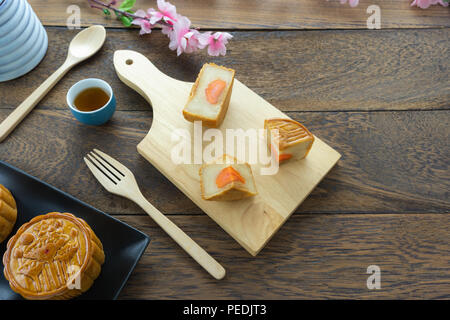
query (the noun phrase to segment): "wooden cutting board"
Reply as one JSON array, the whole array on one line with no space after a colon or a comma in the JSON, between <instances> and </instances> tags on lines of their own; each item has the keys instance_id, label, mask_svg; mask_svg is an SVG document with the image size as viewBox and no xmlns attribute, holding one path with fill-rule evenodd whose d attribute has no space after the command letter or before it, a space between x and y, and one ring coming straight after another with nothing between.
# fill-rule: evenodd
<instances>
[{"instance_id":1,"label":"wooden cutting board","mask_svg":"<svg viewBox=\"0 0 450 320\"><path fill-rule=\"evenodd\" d=\"M153 122L149 132L138 146L138 152L152 164L250 253L255 256L336 163L341 155L317 137L309 154L305 159L288 162L282 165L276 175L260 175L260 165L251 165L259 194L255 197L233 202L206 201L201 198L200 189L199 164L175 164L171 159L171 150L180 142L172 139L172 133L177 129L185 129L193 136L194 124L183 119L182 110L187 100L192 84L174 79L161 72L142 54L127 50L121 50L114 53L114 65L119 78L127 85L141 94L153 106ZM225 129L230 128L246 130L250 128L264 128L264 119L278 117L289 118L287 116L255 93L235 78L229 110L219 130L225 135ZM211 143L206 141L203 146ZM307 128L309 123L303 123Z\"/></svg>"}]
</instances>

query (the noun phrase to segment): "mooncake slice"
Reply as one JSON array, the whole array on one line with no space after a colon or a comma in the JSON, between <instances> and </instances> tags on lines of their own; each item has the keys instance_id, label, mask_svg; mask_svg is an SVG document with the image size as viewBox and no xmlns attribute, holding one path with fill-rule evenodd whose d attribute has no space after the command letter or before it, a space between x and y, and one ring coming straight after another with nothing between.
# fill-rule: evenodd
<instances>
[{"instance_id":1,"label":"mooncake slice","mask_svg":"<svg viewBox=\"0 0 450 320\"><path fill-rule=\"evenodd\" d=\"M200 169L201 194L203 199L208 200L216 200L221 201L238 200L256 195L257 193L255 182L250 165L247 163L239 164L235 158L227 155L225 155L208 164L204 164Z\"/></svg>"},{"instance_id":2,"label":"mooncake slice","mask_svg":"<svg viewBox=\"0 0 450 320\"><path fill-rule=\"evenodd\" d=\"M208 63L203 66L192 88L187 102L183 110L183 115L185 119L192 122L197 121L201 121L203 125L216 128L221 124L227 112L230 101L234 79L235 71L231 69L211 63Z\"/></svg>"},{"instance_id":3,"label":"mooncake slice","mask_svg":"<svg viewBox=\"0 0 450 320\"><path fill-rule=\"evenodd\" d=\"M73 298L88 290L100 273L105 258L102 244L93 231L85 221L69 213L52 212L44 215L37 216L20 227L15 235L10 238L7 245L7 249L3 256L4 274L9 283L12 290L27 299L38 300L64 300Z\"/></svg>"},{"instance_id":4,"label":"mooncake slice","mask_svg":"<svg viewBox=\"0 0 450 320\"><path fill-rule=\"evenodd\" d=\"M265 120L264 127L266 130L266 136L268 147L275 159L280 163L290 159L302 159L306 157L312 147L314 140L314 136L310 133L308 129L301 124L291 119L286 119L279 118L275 119L269 119Z\"/></svg>"},{"instance_id":5,"label":"mooncake slice","mask_svg":"<svg viewBox=\"0 0 450 320\"><path fill-rule=\"evenodd\" d=\"M10 192L7 188L0 184L0 243L4 241L8 237L12 230L17 218L17 209L15 200Z\"/></svg>"}]
</instances>

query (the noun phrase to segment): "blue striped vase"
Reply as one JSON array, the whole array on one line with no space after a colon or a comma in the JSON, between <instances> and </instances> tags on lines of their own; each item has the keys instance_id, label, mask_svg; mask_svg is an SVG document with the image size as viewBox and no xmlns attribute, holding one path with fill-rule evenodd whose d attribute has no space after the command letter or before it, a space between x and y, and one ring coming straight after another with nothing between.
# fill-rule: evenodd
<instances>
[{"instance_id":1,"label":"blue striped vase","mask_svg":"<svg viewBox=\"0 0 450 320\"><path fill-rule=\"evenodd\" d=\"M48 44L48 40L46 32L43 26L26 0L0 0L0 82L10 80L22 76L37 66L44 56L47 50Z\"/></svg>"}]
</instances>

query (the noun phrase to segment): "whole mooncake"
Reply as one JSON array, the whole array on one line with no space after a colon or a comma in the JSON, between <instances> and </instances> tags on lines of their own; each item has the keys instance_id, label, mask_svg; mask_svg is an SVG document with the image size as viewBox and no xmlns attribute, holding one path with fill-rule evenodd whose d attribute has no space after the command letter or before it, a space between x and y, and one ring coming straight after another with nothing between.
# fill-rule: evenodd
<instances>
[{"instance_id":1,"label":"whole mooncake","mask_svg":"<svg viewBox=\"0 0 450 320\"><path fill-rule=\"evenodd\" d=\"M17 218L17 212L16 203L10 191L0 184L0 243L4 241L8 237L12 230Z\"/></svg>"},{"instance_id":2,"label":"whole mooncake","mask_svg":"<svg viewBox=\"0 0 450 320\"><path fill-rule=\"evenodd\" d=\"M44 215L37 216L20 227L16 234L9 239L3 259L5 277L9 282L11 289L25 298L34 300L55 299L71 299L88 290L100 273L105 258L102 244L93 231L85 221L69 213L52 212Z\"/></svg>"}]
</instances>

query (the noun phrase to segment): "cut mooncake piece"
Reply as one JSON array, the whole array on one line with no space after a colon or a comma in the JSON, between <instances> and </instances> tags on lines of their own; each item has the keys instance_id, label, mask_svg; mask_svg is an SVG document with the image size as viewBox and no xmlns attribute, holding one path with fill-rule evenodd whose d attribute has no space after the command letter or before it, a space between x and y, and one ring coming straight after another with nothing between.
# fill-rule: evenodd
<instances>
[{"instance_id":1,"label":"cut mooncake piece","mask_svg":"<svg viewBox=\"0 0 450 320\"><path fill-rule=\"evenodd\" d=\"M211 63L203 66L192 88L187 102L183 110L183 115L185 119L192 122L197 121L201 121L205 126L217 128L221 124L227 112L230 101L234 79L235 71L231 69Z\"/></svg>"},{"instance_id":2,"label":"cut mooncake piece","mask_svg":"<svg viewBox=\"0 0 450 320\"><path fill-rule=\"evenodd\" d=\"M8 237L12 230L17 218L17 209L15 200L10 191L2 185L0 183L0 243L4 241Z\"/></svg>"},{"instance_id":3,"label":"cut mooncake piece","mask_svg":"<svg viewBox=\"0 0 450 320\"><path fill-rule=\"evenodd\" d=\"M279 163L281 163L292 158L297 159L302 159L306 157L312 147L314 140L314 136L310 133L308 129L301 124L291 119L286 119L279 118L275 119L269 119L265 120L264 127L266 130L266 136L268 147L272 154Z\"/></svg>"},{"instance_id":4,"label":"cut mooncake piece","mask_svg":"<svg viewBox=\"0 0 450 320\"><path fill-rule=\"evenodd\" d=\"M201 194L203 199L208 200L217 200L221 201L238 200L248 197L253 196L257 194L256 186L250 165L247 163L239 164L235 158L227 155L223 155L211 163L203 165L200 169Z\"/></svg>"}]
</instances>

